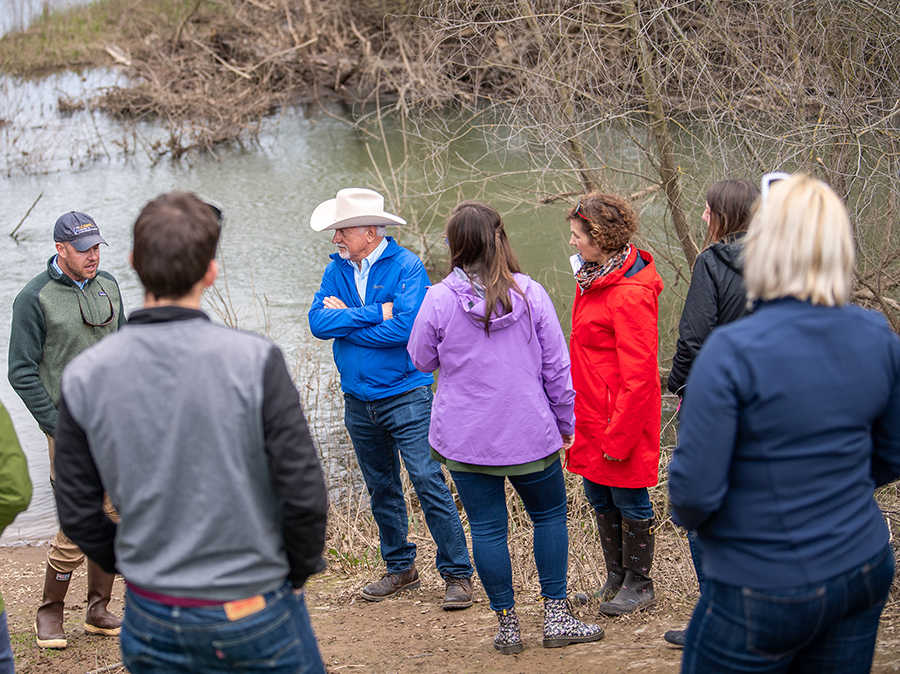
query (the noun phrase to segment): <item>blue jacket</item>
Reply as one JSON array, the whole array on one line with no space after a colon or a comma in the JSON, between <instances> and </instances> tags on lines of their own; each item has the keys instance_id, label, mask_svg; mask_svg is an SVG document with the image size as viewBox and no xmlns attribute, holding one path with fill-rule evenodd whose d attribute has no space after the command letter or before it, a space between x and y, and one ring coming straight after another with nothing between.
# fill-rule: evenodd
<instances>
[{"instance_id":1,"label":"blue jacket","mask_svg":"<svg viewBox=\"0 0 900 674\"><path fill-rule=\"evenodd\" d=\"M372 266L368 276L366 293L367 303L363 306L355 284L352 263L334 253L324 273L321 285L314 298L308 317L311 331L318 339L334 339L333 352L336 365L340 373L342 391L360 400L373 401L404 393L418 387L433 384L433 375L419 372L413 364L406 349L412 327L430 282L422 262L415 254L400 246L390 237L386 237L389 245ZM347 305L348 309L329 309L324 307L323 299L335 295ZM392 319L383 321L382 303L393 302Z\"/></svg>"},{"instance_id":2,"label":"blue jacket","mask_svg":"<svg viewBox=\"0 0 900 674\"><path fill-rule=\"evenodd\" d=\"M880 315L854 306L830 308L788 298L761 304L754 314L714 330L693 365L683 407L679 443L669 467L670 498L676 523L699 531L704 573L720 583L763 589L789 588L818 583L862 565L888 545L888 531L873 494L875 488L900 476L900 341Z\"/></svg>"}]
</instances>

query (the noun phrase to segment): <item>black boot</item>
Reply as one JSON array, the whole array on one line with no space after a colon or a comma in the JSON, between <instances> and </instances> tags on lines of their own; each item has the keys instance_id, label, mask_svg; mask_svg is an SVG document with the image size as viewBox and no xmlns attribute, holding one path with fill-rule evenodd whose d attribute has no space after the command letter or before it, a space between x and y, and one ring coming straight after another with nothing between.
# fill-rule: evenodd
<instances>
[{"instance_id":1,"label":"black boot","mask_svg":"<svg viewBox=\"0 0 900 674\"><path fill-rule=\"evenodd\" d=\"M607 615L619 615L631 613L650 606L656 601L652 581L649 575L654 553L655 520L653 518L645 520L635 520L622 517L623 564L626 570L622 586L612 601L602 603L599 608L600 613Z\"/></svg>"},{"instance_id":2,"label":"black boot","mask_svg":"<svg viewBox=\"0 0 900 674\"><path fill-rule=\"evenodd\" d=\"M625 570L622 563L623 559L622 534L621 524L622 520L620 510L605 512L594 511L599 531L599 535L607 572L607 580L598 592L594 593L594 597L602 602L606 602L614 598L621 587L625 577Z\"/></svg>"}]
</instances>

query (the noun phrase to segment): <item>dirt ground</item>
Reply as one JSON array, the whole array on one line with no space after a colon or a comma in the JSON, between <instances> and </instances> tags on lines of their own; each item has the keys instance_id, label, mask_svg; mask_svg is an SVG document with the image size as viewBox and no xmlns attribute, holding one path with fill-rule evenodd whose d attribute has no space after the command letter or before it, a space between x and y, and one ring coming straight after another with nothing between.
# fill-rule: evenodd
<instances>
[{"instance_id":1,"label":"dirt ground","mask_svg":"<svg viewBox=\"0 0 900 674\"><path fill-rule=\"evenodd\" d=\"M445 612L439 608L443 587L435 570L424 570L422 588L374 605L358 598L358 590L372 578L327 571L310 581L306 596L328 674L356 671L375 674L429 674L462 673L549 674L554 672L576 674L638 671L642 674L678 673L682 651L666 645L662 638L664 631L681 627L689 617L690 607L669 601L664 595L654 608L634 616L616 618L592 617L604 627L607 636L600 642L570 646L561 650L541 648L541 608L536 596L518 596L525 652L511 656L500 655L491 645L497 623L483 592L478 587L475 606L465 611ZM42 545L0 549L0 587L6 602L17 671L21 674L127 672L120 664L117 639L85 635L82 628L85 592L85 572L75 572L65 619L70 646L64 651L42 650L35 645L31 624L40 597L46 550ZM882 623L873 672L900 672L900 612L888 609ZM120 613L125 586L119 578L114 587L112 609Z\"/></svg>"}]
</instances>

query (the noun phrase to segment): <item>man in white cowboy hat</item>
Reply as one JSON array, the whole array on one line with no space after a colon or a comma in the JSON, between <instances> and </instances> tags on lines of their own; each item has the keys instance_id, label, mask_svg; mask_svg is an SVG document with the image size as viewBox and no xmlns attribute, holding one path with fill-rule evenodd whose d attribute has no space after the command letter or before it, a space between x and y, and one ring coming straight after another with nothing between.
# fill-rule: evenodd
<instances>
[{"instance_id":1,"label":"man in white cowboy hat","mask_svg":"<svg viewBox=\"0 0 900 674\"><path fill-rule=\"evenodd\" d=\"M406 225L404 219L384 211L384 197L369 189L347 188L317 207L309 220L313 231L331 230L339 252L332 255L308 315L311 331L319 339L333 339L333 350L345 399L345 420L370 496L372 512L379 528L381 552L388 570L381 579L363 588L361 595L369 601L380 601L421 585L415 565L416 545L408 540L408 520L400 478L401 456L423 509L427 525L437 545L437 567L447 586L442 606L445 610L468 608L473 602L471 579L473 571L459 515L439 464L431 458L428 434L432 401L432 375L417 371L405 350L411 329L430 282L420 258L385 235L386 225Z\"/></svg>"}]
</instances>

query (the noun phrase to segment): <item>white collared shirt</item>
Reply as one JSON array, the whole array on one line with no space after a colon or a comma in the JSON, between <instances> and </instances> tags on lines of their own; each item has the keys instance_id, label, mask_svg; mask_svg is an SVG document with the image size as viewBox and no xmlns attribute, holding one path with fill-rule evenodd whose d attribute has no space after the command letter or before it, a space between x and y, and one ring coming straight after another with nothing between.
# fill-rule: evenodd
<instances>
[{"instance_id":1,"label":"white collared shirt","mask_svg":"<svg viewBox=\"0 0 900 674\"><path fill-rule=\"evenodd\" d=\"M372 266L382 254L388 245L387 237L382 237L381 243L366 257L362 260L360 266L349 260L347 261L352 265L354 273L354 280L362 303L366 304L366 289L368 276Z\"/></svg>"}]
</instances>

